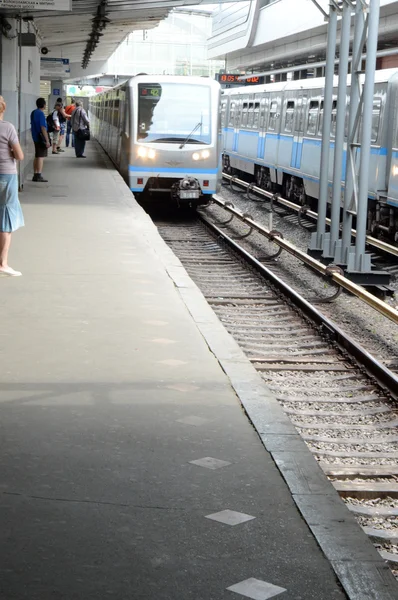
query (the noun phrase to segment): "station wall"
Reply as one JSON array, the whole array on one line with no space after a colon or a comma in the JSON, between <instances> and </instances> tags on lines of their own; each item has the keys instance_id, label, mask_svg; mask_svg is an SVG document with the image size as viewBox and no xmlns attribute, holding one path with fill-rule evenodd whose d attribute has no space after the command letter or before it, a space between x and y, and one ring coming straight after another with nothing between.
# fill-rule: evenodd
<instances>
[{"instance_id":1,"label":"station wall","mask_svg":"<svg viewBox=\"0 0 398 600\"><path fill-rule=\"evenodd\" d=\"M30 132L30 112L36 108L36 100L40 94L40 55L37 47L21 47L21 73L19 73L19 52L16 20L7 19L12 27L7 36L1 35L1 67L0 90L7 104L5 119L13 124L19 132L20 142L26 157L20 166L21 184L32 168L34 150ZM28 33L28 24L22 23L22 33ZM19 108L19 84L21 80L21 105Z\"/></svg>"}]
</instances>

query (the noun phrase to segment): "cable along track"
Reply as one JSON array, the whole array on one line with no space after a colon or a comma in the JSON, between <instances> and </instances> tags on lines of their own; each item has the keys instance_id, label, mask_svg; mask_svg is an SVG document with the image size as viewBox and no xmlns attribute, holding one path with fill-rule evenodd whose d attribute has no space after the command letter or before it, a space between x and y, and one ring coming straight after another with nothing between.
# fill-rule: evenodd
<instances>
[{"instance_id":1,"label":"cable along track","mask_svg":"<svg viewBox=\"0 0 398 600\"><path fill-rule=\"evenodd\" d=\"M335 328L341 335L331 335L331 321L311 322L292 302L292 297L299 298L293 290L291 298L282 297L274 282L270 283L219 238L226 235L209 223L197 219L178 223L156 222L160 234L178 257L228 331L235 339L275 395L341 496L392 568L398 575L398 418L396 405L389 394L397 390L397 378L380 364L375 373L377 380L367 374L361 358L348 356L353 341L343 338L341 330ZM364 364L369 370L370 356L364 351ZM216 230L217 238L208 228ZM302 306L309 305L302 298Z\"/></svg>"}]
</instances>

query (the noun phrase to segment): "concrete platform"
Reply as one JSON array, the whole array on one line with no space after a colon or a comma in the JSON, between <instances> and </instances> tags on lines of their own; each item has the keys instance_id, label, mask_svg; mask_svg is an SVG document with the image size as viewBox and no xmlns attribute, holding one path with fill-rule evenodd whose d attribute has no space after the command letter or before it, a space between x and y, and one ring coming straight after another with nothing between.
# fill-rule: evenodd
<instances>
[{"instance_id":1,"label":"concrete platform","mask_svg":"<svg viewBox=\"0 0 398 600\"><path fill-rule=\"evenodd\" d=\"M27 227L14 235L9 264L23 272L23 278L0 278L3 307L0 406L0 471L1 532L0 595L1 600L140 600L212 600L227 599L342 600L346 596L335 574L348 572L353 599L361 584L355 582L356 568L378 571L380 595L374 596L368 580L365 598L391 599L392 577L358 526L350 535L350 544L364 543L358 563L345 543L343 558L335 548L334 526L343 528L350 516L261 380L209 308L199 292L95 142L87 145L87 161L75 160L72 150L46 160L44 173L50 181L42 185L27 182L21 195ZM309 527L327 537L322 551ZM319 498L327 525L320 519L314 499ZM309 526L295 504L300 502ZM242 401L258 432L244 412Z\"/></svg>"}]
</instances>

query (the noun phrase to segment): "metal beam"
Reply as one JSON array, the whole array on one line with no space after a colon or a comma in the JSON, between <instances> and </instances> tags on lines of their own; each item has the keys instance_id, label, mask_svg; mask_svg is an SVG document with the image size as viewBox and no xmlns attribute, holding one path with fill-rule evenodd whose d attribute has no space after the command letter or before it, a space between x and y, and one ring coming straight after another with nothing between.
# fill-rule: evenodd
<instances>
[{"instance_id":1,"label":"metal beam","mask_svg":"<svg viewBox=\"0 0 398 600\"><path fill-rule=\"evenodd\" d=\"M326 59L324 60L312 63L311 62L295 65L289 67L285 67L278 69L272 69L267 71L259 72L252 72L252 73L239 76L239 80L243 81L250 78L254 76L266 76L304 70L310 68L318 68L326 66ZM398 53L398 47L397 47L386 50L379 50L376 55L379 59L381 57L397 55ZM368 54L364 53L360 56L361 60L365 60ZM338 64L340 59L335 59L333 64ZM354 59L349 56L349 63Z\"/></svg>"},{"instance_id":2,"label":"metal beam","mask_svg":"<svg viewBox=\"0 0 398 600\"><path fill-rule=\"evenodd\" d=\"M329 16L319 4L317 0L311 0L313 3L323 15L324 16L326 21L330 20L329 19Z\"/></svg>"}]
</instances>

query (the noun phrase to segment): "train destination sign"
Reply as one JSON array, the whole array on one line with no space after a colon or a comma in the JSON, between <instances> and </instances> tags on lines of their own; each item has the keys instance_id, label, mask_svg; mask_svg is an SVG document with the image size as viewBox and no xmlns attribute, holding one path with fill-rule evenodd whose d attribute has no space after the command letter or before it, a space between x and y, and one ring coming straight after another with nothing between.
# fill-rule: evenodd
<instances>
[{"instance_id":1,"label":"train destination sign","mask_svg":"<svg viewBox=\"0 0 398 600\"><path fill-rule=\"evenodd\" d=\"M67 11L72 11L72 0L0 0L0 9L2 8L15 9L21 11L44 10Z\"/></svg>"},{"instance_id":2,"label":"train destination sign","mask_svg":"<svg viewBox=\"0 0 398 600\"><path fill-rule=\"evenodd\" d=\"M216 75L216 80L220 83L222 87L230 87L250 85L256 85L264 83L264 77L258 76L253 75L252 77L242 80L239 78L243 75L239 74L235 74L221 73Z\"/></svg>"}]
</instances>

